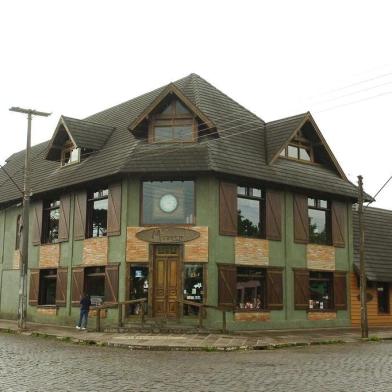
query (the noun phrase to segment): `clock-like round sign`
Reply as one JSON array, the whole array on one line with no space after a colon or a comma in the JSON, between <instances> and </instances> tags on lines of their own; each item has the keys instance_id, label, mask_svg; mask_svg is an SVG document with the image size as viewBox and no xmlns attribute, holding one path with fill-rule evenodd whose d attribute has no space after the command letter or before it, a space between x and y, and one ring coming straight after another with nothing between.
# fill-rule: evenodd
<instances>
[{"instance_id":1,"label":"clock-like round sign","mask_svg":"<svg viewBox=\"0 0 392 392\"><path fill-rule=\"evenodd\" d=\"M159 202L159 206L162 211L166 213L171 213L175 211L177 209L178 205L178 201L176 197L172 194L166 194L161 197Z\"/></svg>"}]
</instances>

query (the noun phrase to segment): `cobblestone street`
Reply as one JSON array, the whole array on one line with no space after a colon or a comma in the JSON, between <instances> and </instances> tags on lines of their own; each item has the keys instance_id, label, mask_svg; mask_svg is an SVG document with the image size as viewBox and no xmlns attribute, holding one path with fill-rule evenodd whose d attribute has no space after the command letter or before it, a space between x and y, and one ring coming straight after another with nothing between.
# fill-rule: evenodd
<instances>
[{"instance_id":1,"label":"cobblestone street","mask_svg":"<svg viewBox=\"0 0 392 392\"><path fill-rule=\"evenodd\" d=\"M81 346L47 339L7 334L0 334L0 392L43 391L301 391L392 391L392 342L376 342L283 349L271 351L225 352L174 352L130 351L116 348Z\"/></svg>"}]
</instances>

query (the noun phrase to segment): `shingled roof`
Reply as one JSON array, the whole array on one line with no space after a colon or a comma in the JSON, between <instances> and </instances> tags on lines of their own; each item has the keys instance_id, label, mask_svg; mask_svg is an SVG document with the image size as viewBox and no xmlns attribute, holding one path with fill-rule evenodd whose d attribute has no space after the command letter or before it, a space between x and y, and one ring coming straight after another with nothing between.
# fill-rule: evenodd
<instances>
[{"instance_id":1,"label":"shingled roof","mask_svg":"<svg viewBox=\"0 0 392 392\"><path fill-rule=\"evenodd\" d=\"M363 218L365 234L365 267L367 279L371 281L392 282L392 211L383 209L367 207L364 211L364 218ZM358 212L354 210L353 215L354 243L354 265L359 272L359 227Z\"/></svg>"},{"instance_id":2,"label":"shingled roof","mask_svg":"<svg viewBox=\"0 0 392 392\"><path fill-rule=\"evenodd\" d=\"M34 194L81 185L87 182L116 175L179 172L194 172L207 171L233 175L310 190L315 190L350 198L356 199L356 187L335 171L320 165L312 165L280 159L269 164L270 148L275 148L284 139L285 133L272 125L268 128L263 120L242 106L197 75L192 74L184 78L81 120L62 117L79 143L88 145L97 151L87 154L81 163L60 168L60 163L45 159L50 141L33 147L32 189ZM215 128L213 133L199 138L199 143L170 145L160 144L148 144L146 140L136 136L128 129L142 114L169 86L173 86L191 102ZM19 192L4 173L0 172L0 204L21 198ZM24 151L11 155L5 166L9 173L14 176L17 183L22 184ZM272 141L275 132L280 134ZM289 128L293 128L296 124L291 124ZM267 146L267 139L271 142Z\"/></svg>"}]
</instances>

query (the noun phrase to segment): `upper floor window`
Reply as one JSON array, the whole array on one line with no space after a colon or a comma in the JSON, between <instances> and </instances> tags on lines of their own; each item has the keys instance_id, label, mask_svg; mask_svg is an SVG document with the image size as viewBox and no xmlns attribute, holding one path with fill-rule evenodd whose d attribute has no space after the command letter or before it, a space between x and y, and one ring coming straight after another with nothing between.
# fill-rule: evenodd
<instances>
[{"instance_id":1,"label":"upper floor window","mask_svg":"<svg viewBox=\"0 0 392 392\"><path fill-rule=\"evenodd\" d=\"M331 244L331 230L330 207L330 203L328 200L313 198L308 198L308 209L309 231L309 240L311 243L326 244Z\"/></svg>"},{"instance_id":2,"label":"upper floor window","mask_svg":"<svg viewBox=\"0 0 392 392\"><path fill-rule=\"evenodd\" d=\"M161 143L170 142L194 142L196 138L196 131L197 133L196 122L194 116L179 100L174 99L164 104L159 110L159 112L154 114L152 117L149 142Z\"/></svg>"},{"instance_id":3,"label":"upper floor window","mask_svg":"<svg viewBox=\"0 0 392 392\"><path fill-rule=\"evenodd\" d=\"M265 200L264 193L260 188L256 188L245 186L238 186L237 191L238 224L238 235L242 236L259 237L263 237L265 230L264 224L265 220Z\"/></svg>"},{"instance_id":4,"label":"upper floor window","mask_svg":"<svg viewBox=\"0 0 392 392\"><path fill-rule=\"evenodd\" d=\"M194 186L194 181L153 181L149 182L143 182L142 223L145 224L193 224L195 220L194 209L195 211Z\"/></svg>"},{"instance_id":5,"label":"upper floor window","mask_svg":"<svg viewBox=\"0 0 392 392\"><path fill-rule=\"evenodd\" d=\"M312 147L308 139L303 136L301 131L290 143L286 148L281 151L280 156L293 159L310 162L314 162L313 156L313 152Z\"/></svg>"},{"instance_id":6,"label":"upper floor window","mask_svg":"<svg viewBox=\"0 0 392 392\"><path fill-rule=\"evenodd\" d=\"M107 236L107 221L108 199L108 189L107 188L103 189L96 189L87 193L87 210L86 233L86 238Z\"/></svg>"},{"instance_id":7,"label":"upper floor window","mask_svg":"<svg viewBox=\"0 0 392 392\"><path fill-rule=\"evenodd\" d=\"M68 140L65 144L63 149L61 153L61 165L64 166L74 163L76 163L80 162L80 148L76 148L72 142L72 141Z\"/></svg>"},{"instance_id":8,"label":"upper floor window","mask_svg":"<svg viewBox=\"0 0 392 392\"><path fill-rule=\"evenodd\" d=\"M60 207L60 202L58 199L44 201L43 210L42 231L41 242L45 244L46 243L55 243L58 241L59 229Z\"/></svg>"}]
</instances>

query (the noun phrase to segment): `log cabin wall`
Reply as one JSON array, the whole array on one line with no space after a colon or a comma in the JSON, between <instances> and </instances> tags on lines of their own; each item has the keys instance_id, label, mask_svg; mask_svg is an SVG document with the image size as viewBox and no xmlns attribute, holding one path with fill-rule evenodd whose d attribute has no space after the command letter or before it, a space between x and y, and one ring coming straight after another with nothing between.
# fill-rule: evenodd
<instances>
[{"instance_id":1,"label":"log cabin wall","mask_svg":"<svg viewBox=\"0 0 392 392\"><path fill-rule=\"evenodd\" d=\"M377 287L369 287L366 292L371 295L371 299L367 302L368 322L370 327L375 326L392 326L392 318L391 307L389 314L380 313L378 312L377 291ZM357 276L355 273L351 273L350 276L351 305L351 315L352 325L358 327L361 323L361 311L359 295L360 293ZM389 303L392 304L392 292L389 286Z\"/></svg>"}]
</instances>

